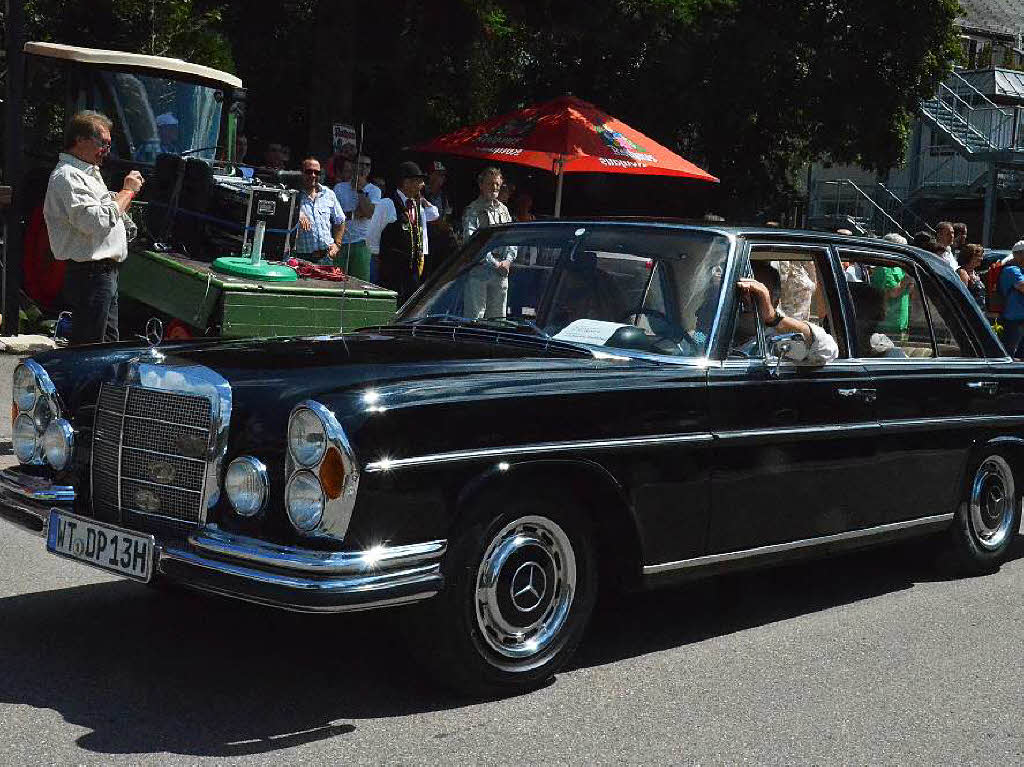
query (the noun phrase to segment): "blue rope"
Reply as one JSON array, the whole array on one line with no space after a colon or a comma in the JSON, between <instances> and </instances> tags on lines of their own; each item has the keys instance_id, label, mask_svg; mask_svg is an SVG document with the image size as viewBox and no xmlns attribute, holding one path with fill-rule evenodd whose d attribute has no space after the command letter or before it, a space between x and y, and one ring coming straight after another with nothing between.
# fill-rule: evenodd
<instances>
[{"instance_id":1,"label":"blue rope","mask_svg":"<svg viewBox=\"0 0 1024 767\"><path fill-rule=\"evenodd\" d=\"M176 213L212 223L241 232L245 231L254 232L256 227L254 226L246 227L233 221L223 219L178 207ZM295 234L299 227L297 223L293 228L287 229L267 228L265 231L272 234ZM149 205L168 209L172 206L163 203L152 201L136 203L142 205Z\"/></svg>"}]
</instances>

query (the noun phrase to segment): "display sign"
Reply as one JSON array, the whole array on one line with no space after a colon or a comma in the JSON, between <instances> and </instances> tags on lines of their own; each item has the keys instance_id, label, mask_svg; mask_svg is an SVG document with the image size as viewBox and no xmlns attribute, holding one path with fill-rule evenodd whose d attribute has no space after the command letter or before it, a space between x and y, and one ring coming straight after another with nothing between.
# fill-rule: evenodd
<instances>
[{"instance_id":1,"label":"display sign","mask_svg":"<svg viewBox=\"0 0 1024 767\"><path fill-rule=\"evenodd\" d=\"M333 126L333 133L332 144L334 152L349 153L354 156L358 150L357 134L353 126L345 124L335 123Z\"/></svg>"}]
</instances>

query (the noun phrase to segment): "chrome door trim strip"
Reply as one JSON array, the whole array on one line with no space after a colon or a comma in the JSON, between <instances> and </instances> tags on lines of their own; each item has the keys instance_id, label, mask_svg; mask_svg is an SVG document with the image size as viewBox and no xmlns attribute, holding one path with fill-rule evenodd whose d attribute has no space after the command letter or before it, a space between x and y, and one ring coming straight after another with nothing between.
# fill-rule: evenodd
<instances>
[{"instance_id":1,"label":"chrome door trim strip","mask_svg":"<svg viewBox=\"0 0 1024 767\"><path fill-rule=\"evenodd\" d=\"M975 426L1000 426L1024 422L1024 415L1004 415L1000 416L952 416L944 418L890 419L881 421L882 431L889 431L912 430L937 426L947 428L965 428Z\"/></svg>"},{"instance_id":2,"label":"chrome door trim strip","mask_svg":"<svg viewBox=\"0 0 1024 767\"><path fill-rule=\"evenodd\" d=\"M773 427L758 429L715 432L715 437L723 441L764 437L810 436L815 437L826 437L838 434L847 434L876 431L880 430L879 424L875 422L860 422L847 424L823 424L806 427Z\"/></svg>"},{"instance_id":3,"label":"chrome door trim strip","mask_svg":"<svg viewBox=\"0 0 1024 767\"><path fill-rule=\"evenodd\" d=\"M668 445L675 444L710 444L714 438L711 433L699 432L690 434L677 434L657 436L644 436L598 440L563 441L488 448L472 449L394 459L384 458L367 463L363 469L368 473L376 473L414 466L446 463L487 458L497 458L516 455L531 455L555 452Z\"/></svg>"},{"instance_id":4,"label":"chrome door trim strip","mask_svg":"<svg viewBox=\"0 0 1024 767\"><path fill-rule=\"evenodd\" d=\"M689 559L643 566L643 575L653 575L661 573L696 568L709 565L795 550L810 548L831 543L865 538L892 532L945 523L953 521L954 513L947 513L927 517L825 536L769 545L737 551L708 555Z\"/></svg>"}]
</instances>

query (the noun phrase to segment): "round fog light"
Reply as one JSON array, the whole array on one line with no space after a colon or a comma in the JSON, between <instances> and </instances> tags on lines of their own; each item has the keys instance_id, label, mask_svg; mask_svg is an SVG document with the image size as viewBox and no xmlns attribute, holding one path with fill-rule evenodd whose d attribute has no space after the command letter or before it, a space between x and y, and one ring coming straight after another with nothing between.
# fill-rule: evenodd
<instances>
[{"instance_id":1,"label":"round fog light","mask_svg":"<svg viewBox=\"0 0 1024 767\"><path fill-rule=\"evenodd\" d=\"M70 424L64 419L56 419L47 427L42 439L42 450L48 463L55 469L59 471L65 469L70 463L73 451L74 433Z\"/></svg>"},{"instance_id":2,"label":"round fog light","mask_svg":"<svg viewBox=\"0 0 1024 767\"><path fill-rule=\"evenodd\" d=\"M294 474L289 481L286 490L285 497L287 514L294 527L300 532L310 532L318 526L322 518L325 502L324 493L319 480L311 471L301 471Z\"/></svg>"},{"instance_id":3,"label":"round fog light","mask_svg":"<svg viewBox=\"0 0 1024 767\"><path fill-rule=\"evenodd\" d=\"M269 485L266 466L256 458L249 456L242 456L233 460L228 467L225 478L225 488L229 502L240 517L252 517L258 514L264 507L268 495Z\"/></svg>"},{"instance_id":4,"label":"round fog light","mask_svg":"<svg viewBox=\"0 0 1024 767\"><path fill-rule=\"evenodd\" d=\"M39 436L32 418L27 414L23 413L16 418L12 431L12 445L15 455L21 463L31 463L37 460L39 456Z\"/></svg>"}]
</instances>

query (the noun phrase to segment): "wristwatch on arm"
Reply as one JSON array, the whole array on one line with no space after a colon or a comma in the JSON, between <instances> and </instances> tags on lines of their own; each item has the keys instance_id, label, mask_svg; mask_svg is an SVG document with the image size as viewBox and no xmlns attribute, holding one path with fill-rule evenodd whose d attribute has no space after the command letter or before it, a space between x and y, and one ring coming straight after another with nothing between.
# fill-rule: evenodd
<instances>
[{"instance_id":1,"label":"wristwatch on arm","mask_svg":"<svg viewBox=\"0 0 1024 767\"><path fill-rule=\"evenodd\" d=\"M764 326L772 328L777 327L778 325L785 316L783 312L777 308L774 308L774 314L772 318L763 320Z\"/></svg>"}]
</instances>

